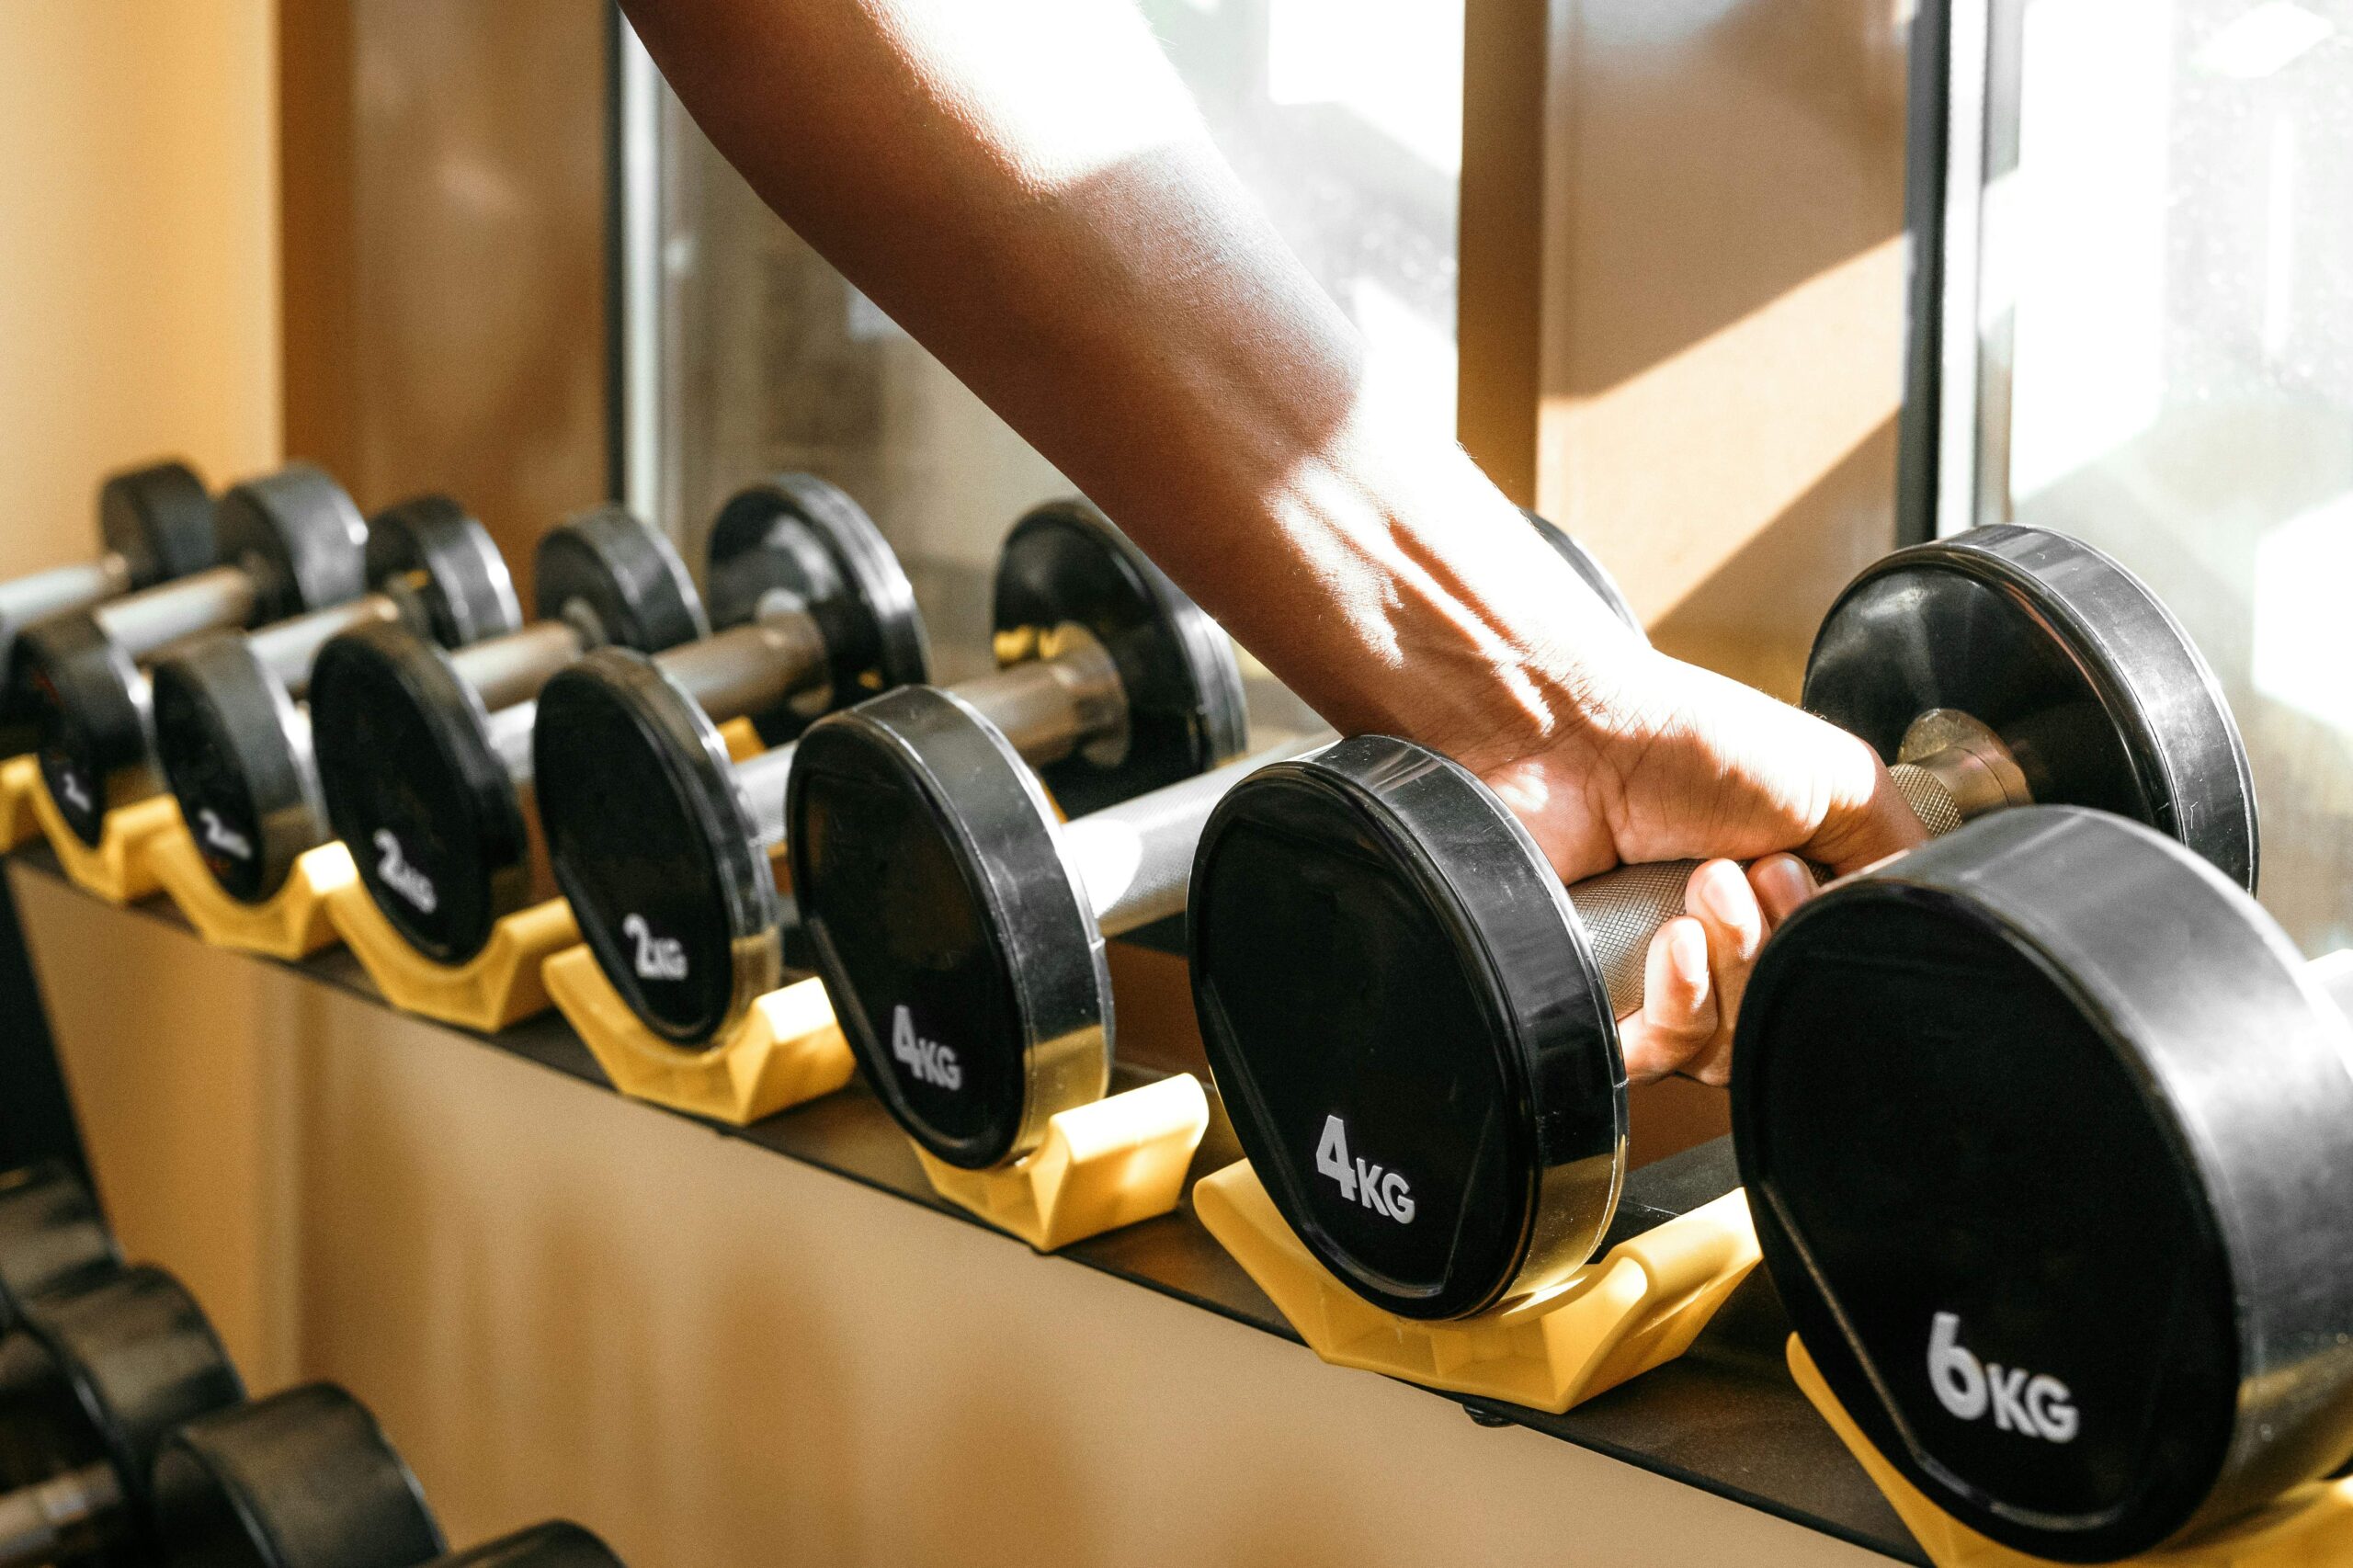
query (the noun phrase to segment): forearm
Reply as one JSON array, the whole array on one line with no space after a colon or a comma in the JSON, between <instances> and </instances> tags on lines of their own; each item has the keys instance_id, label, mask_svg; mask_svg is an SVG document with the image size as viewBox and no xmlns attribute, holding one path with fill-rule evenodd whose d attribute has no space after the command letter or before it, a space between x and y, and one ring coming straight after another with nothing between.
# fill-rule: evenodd
<instances>
[{"instance_id":1,"label":"forearm","mask_svg":"<svg viewBox=\"0 0 2353 1568\"><path fill-rule=\"evenodd\" d=\"M1390 428L1363 403L1360 342L1237 185L1141 22L1125 4L1068 0L628 0L647 45L706 132L786 220L1123 526L1279 676L1335 722L1469 746L1488 728L1576 725L1626 653L1608 620L1457 449L1425 433Z\"/></svg>"}]
</instances>

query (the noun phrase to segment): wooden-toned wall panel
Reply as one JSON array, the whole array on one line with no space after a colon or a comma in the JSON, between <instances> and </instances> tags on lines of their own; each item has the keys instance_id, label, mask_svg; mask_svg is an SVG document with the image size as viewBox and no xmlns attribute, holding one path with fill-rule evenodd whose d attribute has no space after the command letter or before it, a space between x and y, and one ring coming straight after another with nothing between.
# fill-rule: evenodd
<instances>
[{"instance_id":1,"label":"wooden-toned wall panel","mask_svg":"<svg viewBox=\"0 0 2353 1568\"><path fill-rule=\"evenodd\" d=\"M286 277L288 424L302 449L334 463L366 509L430 488L457 494L491 526L528 596L529 551L538 536L572 511L603 499L608 486L605 318L606 11L581 0L286 0Z\"/></svg>"},{"instance_id":2,"label":"wooden-toned wall panel","mask_svg":"<svg viewBox=\"0 0 2353 1568\"><path fill-rule=\"evenodd\" d=\"M278 448L273 158L276 101L269 72L273 16L267 0L9 0L0 16L0 574L14 575L90 554L96 538L94 495L102 471L156 456L185 453L216 485L275 462Z\"/></svg>"},{"instance_id":3,"label":"wooden-toned wall panel","mask_svg":"<svg viewBox=\"0 0 2353 1568\"><path fill-rule=\"evenodd\" d=\"M1499 482L1594 544L1618 574L1665 648L1790 695L1814 619L1852 569L1893 543L1893 438L1901 364L1904 44L1896 0L1472 0L1470 16L1461 260L1462 436Z\"/></svg>"}]
</instances>

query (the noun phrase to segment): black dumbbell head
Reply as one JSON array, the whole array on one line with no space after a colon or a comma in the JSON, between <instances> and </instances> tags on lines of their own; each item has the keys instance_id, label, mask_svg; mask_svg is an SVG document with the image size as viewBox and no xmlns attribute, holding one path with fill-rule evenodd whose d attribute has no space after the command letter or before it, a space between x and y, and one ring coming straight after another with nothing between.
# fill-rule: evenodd
<instances>
[{"instance_id":1,"label":"black dumbbell head","mask_svg":"<svg viewBox=\"0 0 2353 1568\"><path fill-rule=\"evenodd\" d=\"M188 830L214 879L233 896L247 903L262 903L280 890L301 854L321 843L324 809L310 756L308 723L283 685L255 653L243 633L218 633L198 639L152 665L150 676L156 753Z\"/></svg>"},{"instance_id":2,"label":"black dumbbell head","mask_svg":"<svg viewBox=\"0 0 2353 1568\"><path fill-rule=\"evenodd\" d=\"M404 615L422 622L413 629L450 648L516 631L521 625L520 610L506 563L488 531L461 505L445 494L426 494L405 500L379 513L369 524L366 561L368 582L401 600Z\"/></svg>"},{"instance_id":3,"label":"black dumbbell head","mask_svg":"<svg viewBox=\"0 0 2353 1568\"><path fill-rule=\"evenodd\" d=\"M569 1521L554 1521L520 1531L437 1561L427 1568L623 1568L620 1558L592 1532Z\"/></svg>"},{"instance_id":4,"label":"black dumbbell head","mask_svg":"<svg viewBox=\"0 0 2353 1568\"><path fill-rule=\"evenodd\" d=\"M98 500L99 534L105 548L125 558L131 585L135 591L206 568L215 562L214 505L200 478L186 464L175 460L110 473L101 483Z\"/></svg>"},{"instance_id":5,"label":"black dumbbell head","mask_svg":"<svg viewBox=\"0 0 2353 1568\"><path fill-rule=\"evenodd\" d=\"M1053 832L1035 829L1053 813L1037 778L999 732L953 695L920 686L887 694L820 722L801 742L786 795L793 886L840 1025L878 1095L907 1131L939 1159L972 1168L990 1167L1035 1147L1051 1113L1100 1096L1107 1083L1109 990L1104 947L1085 892L1061 858Z\"/></svg>"},{"instance_id":6,"label":"black dumbbell head","mask_svg":"<svg viewBox=\"0 0 2353 1568\"><path fill-rule=\"evenodd\" d=\"M1509 808L1465 769L1417 745L1381 737L1360 737L1256 773L1223 798L1203 831L1191 878L1188 906L1195 1004L1213 1074L1245 1150L1287 1221L1321 1261L1365 1298L1409 1318L1459 1317L1547 1287L1586 1261L1614 1213L1626 1127L1625 1074L1616 1026L1592 940L1544 858ZM1540 534L1637 636L1641 625L1608 572L1574 540L1531 515Z\"/></svg>"},{"instance_id":7,"label":"black dumbbell head","mask_svg":"<svg viewBox=\"0 0 2353 1568\"><path fill-rule=\"evenodd\" d=\"M297 462L232 487L220 497L214 519L219 560L248 571L257 591L257 602L247 624L261 626L359 597L366 589L367 523L351 499L335 481L313 464Z\"/></svg>"},{"instance_id":8,"label":"black dumbbell head","mask_svg":"<svg viewBox=\"0 0 2353 1568\"><path fill-rule=\"evenodd\" d=\"M607 506L573 517L540 539L535 553L535 605L540 619L567 621L584 631L591 645L612 644L652 653L710 634L710 624L687 568L667 539L619 506Z\"/></svg>"},{"instance_id":9,"label":"black dumbbell head","mask_svg":"<svg viewBox=\"0 0 2353 1568\"><path fill-rule=\"evenodd\" d=\"M2171 613L2121 565L2082 541L2037 528L2000 525L1896 551L1868 569L1838 597L1817 636L1804 679L1802 705L1869 742L1893 763L1913 722L1930 709L1957 709L1995 731L2018 760L2034 801L2098 807L2143 822L2198 851L2245 889L2256 886L2258 846L2252 774L2234 721L2207 663Z\"/></svg>"},{"instance_id":10,"label":"black dumbbell head","mask_svg":"<svg viewBox=\"0 0 2353 1568\"><path fill-rule=\"evenodd\" d=\"M0 1175L0 1334L17 1326L27 1302L51 1292L79 1289L119 1271L123 1265L119 1248L85 1179L63 1164L51 1160Z\"/></svg>"},{"instance_id":11,"label":"black dumbbell head","mask_svg":"<svg viewBox=\"0 0 2353 1568\"><path fill-rule=\"evenodd\" d=\"M911 585L892 551L865 512L841 490L812 474L782 473L732 496L715 520L708 549L711 619L720 628L748 621L777 603L802 609L822 628L828 657L833 706L844 706L881 691L928 679L928 645ZM789 707L751 716L765 740L775 745L799 733L806 718Z\"/></svg>"},{"instance_id":12,"label":"black dumbbell head","mask_svg":"<svg viewBox=\"0 0 2353 1568\"><path fill-rule=\"evenodd\" d=\"M443 650L404 628L380 623L337 636L322 648L313 669L309 719L322 796L334 833L347 843L376 905L412 945L438 962L460 964L483 949L498 918L523 906L530 888L529 841L518 794L491 741L488 712Z\"/></svg>"},{"instance_id":13,"label":"black dumbbell head","mask_svg":"<svg viewBox=\"0 0 2353 1568\"><path fill-rule=\"evenodd\" d=\"M164 1445L153 1468L155 1512L167 1562L185 1568L415 1568L440 1556L447 1546L413 1475L369 1411L343 1389L315 1382L188 1423Z\"/></svg>"},{"instance_id":14,"label":"black dumbbell head","mask_svg":"<svg viewBox=\"0 0 2353 1568\"><path fill-rule=\"evenodd\" d=\"M161 1269L141 1266L122 1269L82 1290L49 1293L26 1303L21 1331L0 1342L0 1359L9 1363L0 1384L0 1482L10 1487L31 1484L95 1461L110 1465L136 1512L143 1510L154 1454L165 1437L182 1423L243 1400L244 1386L204 1314L184 1288Z\"/></svg>"},{"instance_id":15,"label":"black dumbbell head","mask_svg":"<svg viewBox=\"0 0 2353 1568\"><path fill-rule=\"evenodd\" d=\"M1065 812L1076 816L1200 773L1243 750L1247 724L1239 668L1225 633L1094 507L1075 500L1042 504L1017 521L1003 545L995 584L993 632L1001 664L1034 655L1059 626L1081 626L1105 648L1118 667L1128 705L1128 741L1117 757L1102 758L1085 747L1040 769L1048 789Z\"/></svg>"},{"instance_id":16,"label":"black dumbbell head","mask_svg":"<svg viewBox=\"0 0 2353 1568\"><path fill-rule=\"evenodd\" d=\"M556 674L542 690L533 735L539 810L556 878L602 968L640 1017L663 1037L686 1046L707 1042L781 981L780 904L769 859L736 787L725 742L701 707L644 654L607 648ZM640 962L655 942L676 943L663 962Z\"/></svg>"},{"instance_id":17,"label":"black dumbbell head","mask_svg":"<svg viewBox=\"0 0 2353 1568\"><path fill-rule=\"evenodd\" d=\"M2032 1556L2085 1562L2125 1559L2246 1512L2353 1456L2353 1217L2343 1189L2353 1146L2353 1036L2282 933L2230 880L2184 847L2125 819L2069 808L1998 812L1809 902L1768 943L1745 995L1733 1085L1734 1136L1768 1267L1813 1358L1858 1425L1904 1476L1965 1525Z\"/></svg>"},{"instance_id":18,"label":"black dumbbell head","mask_svg":"<svg viewBox=\"0 0 2353 1568\"><path fill-rule=\"evenodd\" d=\"M152 793L153 782L144 686L133 659L85 611L47 618L24 631L17 641L15 664L16 710L28 716L39 731L38 762L46 786L63 820L81 840L94 846L100 842L106 812Z\"/></svg>"},{"instance_id":19,"label":"black dumbbell head","mask_svg":"<svg viewBox=\"0 0 2353 1568\"><path fill-rule=\"evenodd\" d=\"M1194 1000L1214 1078L1244 1149L1286 1221L1323 1264L1367 1299L1403 1316L1462 1316L1554 1282L1588 1257L1613 1213L1626 1130L1625 1070L1600 964L1557 876L1511 810L1466 769L1410 743L1369 735L1258 772L1225 795L1202 835L1192 874L1189 907Z\"/></svg>"}]
</instances>

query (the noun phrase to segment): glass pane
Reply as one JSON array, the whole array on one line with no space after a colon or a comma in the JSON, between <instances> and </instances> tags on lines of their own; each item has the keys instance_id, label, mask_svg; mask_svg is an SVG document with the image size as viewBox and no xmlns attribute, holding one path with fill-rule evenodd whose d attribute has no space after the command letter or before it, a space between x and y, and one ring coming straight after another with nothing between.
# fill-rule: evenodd
<instances>
[{"instance_id":1,"label":"glass pane","mask_svg":"<svg viewBox=\"0 0 2353 1568\"><path fill-rule=\"evenodd\" d=\"M763 207L663 88L658 111L658 256L654 506L697 557L715 507L733 488L777 468L809 469L843 485L870 511L916 574L944 672L953 679L984 660L985 583L999 537L1026 506L1071 488L1051 467ZM1462 0L1142 0L1145 16L1199 101L1212 132L1305 263L1369 338L1370 389L1450 436L1454 423L1456 231L1461 112Z\"/></svg>"},{"instance_id":2,"label":"glass pane","mask_svg":"<svg viewBox=\"0 0 2353 1568\"><path fill-rule=\"evenodd\" d=\"M2220 673L2252 750L2262 817L2264 902L2313 953L2353 941L2353 620L2343 602L2353 565L2353 5L2347 0L2028 0L2023 43L2019 169L1988 193L1988 233L2015 264L2015 278L1989 277L1989 299L2016 301L2010 494L2017 519L2073 532L2108 550L2144 576L2186 622Z\"/></svg>"}]
</instances>

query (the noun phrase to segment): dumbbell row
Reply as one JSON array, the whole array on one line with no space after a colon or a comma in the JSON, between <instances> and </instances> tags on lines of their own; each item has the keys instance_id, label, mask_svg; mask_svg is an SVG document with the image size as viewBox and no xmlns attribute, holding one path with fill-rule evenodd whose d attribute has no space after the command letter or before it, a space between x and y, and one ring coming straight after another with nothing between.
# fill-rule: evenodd
<instances>
[{"instance_id":1,"label":"dumbbell row","mask_svg":"<svg viewBox=\"0 0 2353 1568\"><path fill-rule=\"evenodd\" d=\"M362 1404L336 1386L313 1383L253 1401L199 1304L164 1270L124 1264L85 1185L53 1165L0 1176L0 1568L89 1561L238 1562L262 1568L400 1568L498 1563L509 1568L618 1568L618 1560L587 1532L565 1522L544 1525L452 1557L410 1471Z\"/></svg>"},{"instance_id":2,"label":"dumbbell row","mask_svg":"<svg viewBox=\"0 0 2353 1568\"><path fill-rule=\"evenodd\" d=\"M1882 1449L1964 1520L2025 1549L2095 1561L2234 1517L2353 1451L2336 1326L2350 1311L2329 1215L2311 1211L2337 1147L2313 1129L2268 1230L2231 1204L2268 1131L2292 1119L2266 1090L2213 1115L2185 1066L2190 1041L2131 1014L2143 993L2182 1012L2192 970L2217 997L2269 987L2310 1119L2342 1125L2346 1021L2297 966L2245 896L2257 859L2245 754L2202 662L2159 605L2105 557L2031 529L1995 529L1892 557L1849 587L1817 640L1804 701L1875 745L1936 844L1830 891L1768 942L1744 1014L1734 1110L1768 1263L1824 1373ZM853 933L877 876L828 876L812 844L854 858L878 793L846 787L835 819L802 818L833 775L861 787L852 734L881 734L892 757L957 756L1009 783L970 797L971 767L931 767L934 784L899 791L965 883L995 881L968 921L981 944L1029 945L1099 980L1101 938L1176 907L1189 842L1195 989L1216 1073L1245 1145L1302 1241L1359 1294L1409 1316L1456 1316L1520 1297L1584 1260L1607 1225L1623 1155L1624 1080L1613 1024L1639 1001L1640 954L1658 922L1677 913L1688 867L1637 868L1563 893L1513 816L1466 772L1403 743L1365 736L1263 768L1196 757L1158 792L1107 791L1063 828L1029 769L1114 752L1131 680L1057 609L1031 619L1018 679L951 695L915 690L869 701L743 765L729 765L713 722L815 691L807 629L790 622L665 664L598 654L549 683L535 717L574 690L619 700L667 790L697 792L698 834L772 929L769 854L782 839L847 1031L890 1101L892 980L870 985L846 953L888 948L891 932ZM1895 943L1906 915L1987 898L1997 869L2011 897L1978 924L2027 937L2048 1019L2076 1018L2099 1052L2131 1064L2114 1119L2166 1132L2094 1210L2103 1221L2171 1180L2181 1213L2211 1238L2204 1299L2237 1302L2200 1319L2209 1354L2185 1372L2166 1344L2112 1380L2129 1392L2177 1399L2164 1453L2123 1455L2097 1442L2106 1418L2065 1396L2099 1380L2038 1373L2049 1432L2065 1426L2079 1493L2132 1477L2133 1495L2064 1498L2052 1465L2005 1468L1960 1439L1924 1454L1908 1447L1938 1416L1982 1424L1986 1368L2039 1364L1973 1324L2020 1315L2058 1242L2017 1236L2018 1270L1978 1270L1978 1307L1880 1329L1849 1295L1911 1237L2000 1229L1984 1164L1945 1158L1941 1221L1885 1211L1938 1143L1906 1119L1869 1180L1824 1154L1836 1140L1788 1132L1844 1074L1859 1084L1942 1045L1925 950L1981 983L1999 966L1957 937ZM2234 962L2191 965L2158 942L2174 983L2084 943L2097 889L2133 878L2154 889L2130 914L2203 903ZM543 802L560 875L616 984L639 967L654 922L574 869L621 854ZM1443 1235L1443 1259L1415 1249L1393 1208L1321 1191L1333 1122L1415 1178L1419 1236ZM1793 1068L1870 1031L1823 1029L1836 974L1865 997L1900 996L1918 1049ZM974 1135L891 1106L933 1150L984 1165L1021 1143L1019 1105ZM593 801L604 747L549 762L570 724L537 727L538 775ZM1480 1169L1434 1106L1485 1105L1506 1170ZM1006 1052L1026 1096L1085 1026L1032 1031ZM706 1040L748 995L726 921L724 999L670 1037ZM2102 1280L2046 1316L2093 1324L2144 1282ZM974 873L972 843L1010 823L1031 849ZM1338 918L1377 892L1405 913L1394 929L1370 934ZM2182 1158L2179 1128L2225 1120L2234 1139ZM2047 1097L2066 1115L2103 1084L2087 1065ZM1054 883L1069 908L1051 937L1023 918ZM2000 1007L1981 1033L2019 1050L2033 1032ZM1108 995L1074 1057L1100 1062L1110 1034ZM1875 1190L1876 1221L1848 1225L1835 1269L1822 1258ZM2104 809L2171 834L2166 840L2055 801ZM2232 1294L2258 1260L2273 1291ZM1927 1335L1891 1381L1891 1346ZM530 775L510 737L507 781Z\"/></svg>"},{"instance_id":3,"label":"dumbbell row","mask_svg":"<svg viewBox=\"0 0 2353 1568\"><path fill-rule=\"evenodd\" d=\"M782 966L782 915L770 862L784 843L787 789L801 748L789 744L732 764L713 723L726 712L660 664L602 655L551 681L538 733L542 815L559 882L602 970L651 1028L679 1044L705 1043L733 1025L755 997L778 984ZM1244 744L1240 672L1221 631L1099 515L1074 504L1037 507L1010 530L999 557L993 642L1002 666L938 698L991 716L1019 756L1065 804L1115 801L1199 773L1229 758ZM897 699L887 695L847 710L863 715Z\"/></svg>"},{"instance_id":4,"label":"dumbbell row","mask_svg":"<svg viewBox=\"0 0 2353 1568\"><path fill-rule=\"evenodd\" d=\"M539 796L532 750L541 687L585 653L625 650L659 657L673 676L779 735L796 732L811 713L922 671L926 655L911 589L870 521L835 489L807 476L789 475L742 493L723 510L711 536L709 576L723 617L718 635L687 635L708 629L683 565L659 537L645 529L597 540L596 574L562 605L563 622L444 658L419 642L389 634L342 639L324 654L316 687L320 769L329 813L339 835L358 849L362 879L385 916L419 950L440 963L460 963L481 950L498 920L529 902L538 881L530 833ZM383 767L390 756L405 759L397 773Z\"/></svg>"}]
</instances>

